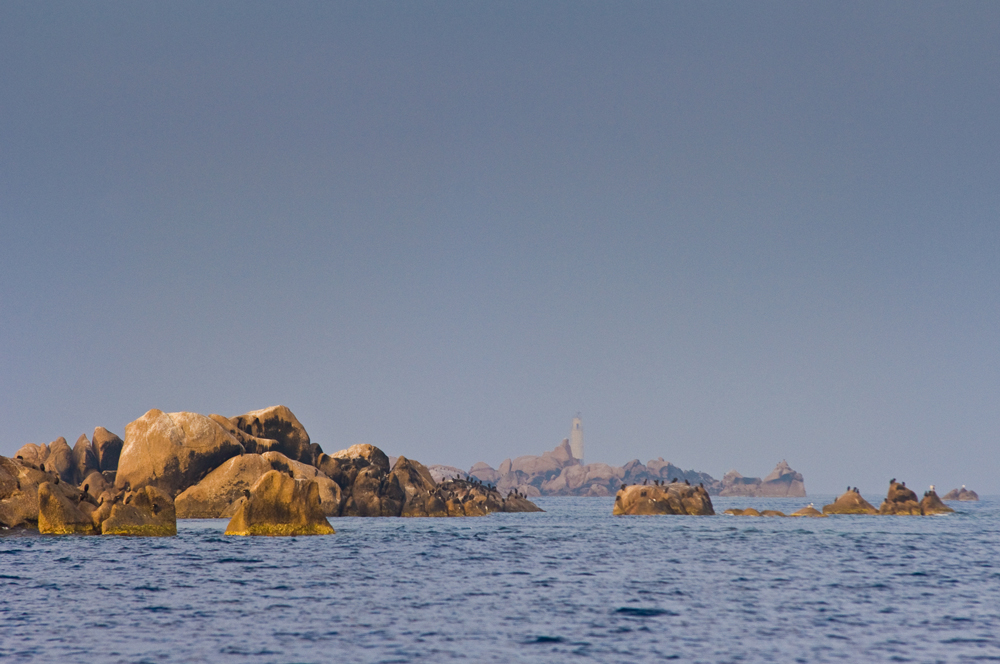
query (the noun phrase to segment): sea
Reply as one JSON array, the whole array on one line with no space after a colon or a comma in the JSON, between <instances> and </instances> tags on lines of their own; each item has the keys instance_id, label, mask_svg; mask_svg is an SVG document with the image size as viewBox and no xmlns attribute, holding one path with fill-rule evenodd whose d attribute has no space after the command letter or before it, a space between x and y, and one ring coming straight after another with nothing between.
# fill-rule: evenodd
<instances>
[{"instance_id":1,"label":"sea","mask_svg":"<svg viewBox=\"0 0 1000 664\"><path fill-rule=\"evenodd\" d=\"M958 513L929 517L754 518L721 515L729 506L792 511L811 501L820 507L834 496L813 496L806 499L712 498L719 516L613 517L613 498L539 498L545 513L497 514L481 518L331 519L336 535L298 538L226 537L224 520L184 520L173 538L60 537L8 533L0 537L0 660L14 662L647 662L1000 662L1000 497L973 503L950 503Z\"/></svg>"}]
</instances>

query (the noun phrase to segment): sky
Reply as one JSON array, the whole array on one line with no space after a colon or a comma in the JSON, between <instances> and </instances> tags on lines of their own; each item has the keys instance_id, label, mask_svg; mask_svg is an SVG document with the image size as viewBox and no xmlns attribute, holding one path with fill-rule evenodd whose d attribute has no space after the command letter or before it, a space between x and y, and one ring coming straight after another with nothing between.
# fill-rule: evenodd
<instances>
[{"instance_id":1,"label":"sky","mask_svg":"<svg viewBox=\"0 0 1000 664\"><path fill-rule=\"evenodd\" d=\"M118 434L150 408L228 415L284 403L328 453L361 442L423 461L464 467L549 450L569 435L571 417L582 414L587 460L616 464L658 457L720 477L729 470L764 477L782 458L803 474L810 493L837 493L848 485L881 494L892 476L912 486L1000 491L1000 3L902 2L141 2L3 2L0 14L0 454L105 427Z\"/></svg>"}]
</instances>

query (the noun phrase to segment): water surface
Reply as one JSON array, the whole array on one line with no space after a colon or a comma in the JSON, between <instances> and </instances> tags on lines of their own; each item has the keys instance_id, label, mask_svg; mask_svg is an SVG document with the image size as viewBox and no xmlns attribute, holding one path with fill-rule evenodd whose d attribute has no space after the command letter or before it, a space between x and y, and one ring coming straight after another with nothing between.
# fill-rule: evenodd
<instances>
[{"instance_id":1,"label":"water surface","mask_svg":"<svg viewBox=\"0 0 1000 664\"><path fill-rule=\"evenodd\" d=\"M618 662L677 660L696 662L1000 662L1000 499L951 504L961 513L942 517L842 517L799 519L728 517L611 517L612 499L541 498L545 514L503 514L467 519L331 519L338 534L324 538L224 538L225 520L181 520L177 538L0 536L0 658L9 661L169 662L554 662L577 661ZM712 499L717 509L751 506L792 511L810 500L822 506L825 496L804 499Z\"/></svg>"}]
</instances>

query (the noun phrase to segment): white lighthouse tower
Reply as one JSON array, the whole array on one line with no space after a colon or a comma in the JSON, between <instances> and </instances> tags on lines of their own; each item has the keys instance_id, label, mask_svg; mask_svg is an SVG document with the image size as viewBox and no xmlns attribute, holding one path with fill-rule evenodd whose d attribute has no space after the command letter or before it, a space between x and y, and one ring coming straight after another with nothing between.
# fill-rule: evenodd
<instances>
[{"instance_id":1,"label":"white lighthouse tower","mask_svg":"<svg viewBox=\"0 0 1000 664\"><path fill-rule=\"evenodd\" d=\"M579 413L572 419L570 438L569 436L570 448L573 457L582 463L584 456L584 445L581 419Z\"/></svg>"}]
</instances>

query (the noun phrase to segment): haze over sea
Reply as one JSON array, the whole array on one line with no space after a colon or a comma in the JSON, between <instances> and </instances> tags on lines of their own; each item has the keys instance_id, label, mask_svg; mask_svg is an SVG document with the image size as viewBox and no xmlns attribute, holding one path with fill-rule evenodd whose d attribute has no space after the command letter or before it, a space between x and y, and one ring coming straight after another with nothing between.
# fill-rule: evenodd
<instances>
[{"instance_id":1,"label":"haze over sea","mask_svg":"<svg viewBox=\"0 0 1000 664\"><path fill-rule=\"evenodd\" d=\"M180 520L177 538L51 537L7 534L0 539L0 659L15 661L166 662L440 662L684 661L695 662L968 662L1000 660L1000 499L988 497L977 503L951 503L959 512L941 517L748 518L724 516L611 517L612 498L539 498L544 514L505 514L463 519L331 519L338 533L328 537L271 538L223 537L225 520ZM750 505L791 511L810 500L821 506L831 495L804 499L714 498L716 510Z\"/></svg>"}]
</instances>

